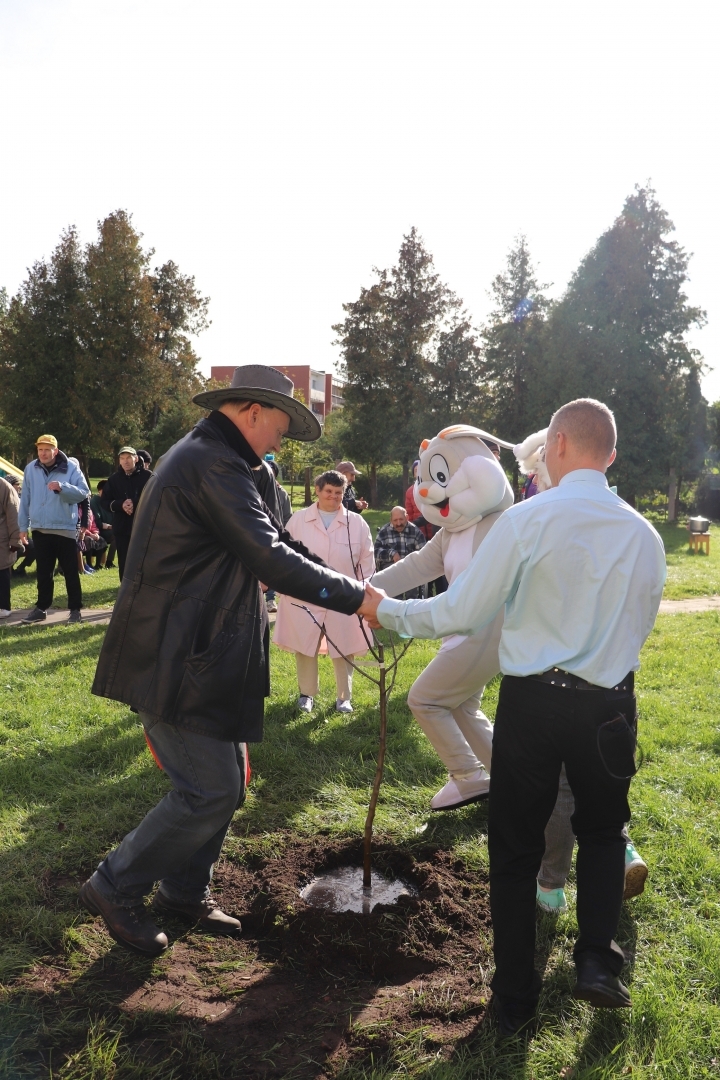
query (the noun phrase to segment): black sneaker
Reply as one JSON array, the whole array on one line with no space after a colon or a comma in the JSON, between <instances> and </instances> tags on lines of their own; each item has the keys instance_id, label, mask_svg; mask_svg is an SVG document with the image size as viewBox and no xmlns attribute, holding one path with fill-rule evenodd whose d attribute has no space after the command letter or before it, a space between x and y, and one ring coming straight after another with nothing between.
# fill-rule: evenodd
<instances>
[{"instance_id":1,"label":"black sneaker","mask_svg":"<svg viewBox=\"0 0 720 1080\"><path fill-rule=\"evenodd\" d=\"M31 610L26 618L22 620L22 624L32 624L44 621L47 617L47 612L39 607L36 607Z\"/></svg>"},{"instance_id":2,"label":"black sneaker","mask_svg":"<svg viewBox=\"0 0 720 1080\"><path fill-rule=\"evenodd\" d=\"M71 610L69 615L68 622L70 624L78 623L82 622L81 610L77 609Z\"/></svg>"}]
</instances>

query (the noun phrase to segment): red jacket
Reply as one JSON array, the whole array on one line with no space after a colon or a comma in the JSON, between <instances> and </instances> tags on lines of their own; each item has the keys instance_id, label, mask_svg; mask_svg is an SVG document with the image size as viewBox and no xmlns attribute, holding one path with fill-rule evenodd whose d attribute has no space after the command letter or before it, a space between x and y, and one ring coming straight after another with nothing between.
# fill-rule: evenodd
<instances>
[{"instance_id":1,"label":"red jacket","mask_svg":"<svg viewBox=\"0 0 720 1080\"><path fill-rule=\"evenodd\" d=\"M421 512L417 506L414 496L414 484L407 489L405 496L405 507L408 518L412 523L416 523L418 519L422 517ZM430 540L437 530L435 526L427 522L418 526L428 540Z\"/></svg>"}]
</instances>

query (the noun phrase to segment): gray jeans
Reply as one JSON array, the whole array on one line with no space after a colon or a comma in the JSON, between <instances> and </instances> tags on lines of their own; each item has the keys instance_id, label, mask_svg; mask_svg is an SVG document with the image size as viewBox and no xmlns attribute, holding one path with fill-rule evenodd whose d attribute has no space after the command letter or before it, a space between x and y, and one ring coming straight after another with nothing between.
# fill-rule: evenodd
<instances>
[{"instance_id":1,"label":"gray jeans","mask_svg":"<svg viewBox=\"0 0 720 1080\"><path fill-rule=\"evenodd\" d=\"M541 887L548 889L564 889L571 866L575 837L572 827L571 818L575 810L574 798L563 766L560 775L558 797L552 814L545 829L545 852L537 879ZM629 836L626 827L623 831L627 842Z\"/></svg>"},{"instance_id":2,"label":"gray jeans","mask_svg":"<svg viewBox=\"0 0 720 1080\"><path fill-rule=\"evenodd\" d=\"M111 902L131 906L141 902L159 880L161 892L170 899L185 903L201 901L208 896L213 869L233 815L245 798L246 744L221 741L185 730L140 713L152 751L174 787L101 863L91 879L92 885Z\"/></svg>"}]
</instances>

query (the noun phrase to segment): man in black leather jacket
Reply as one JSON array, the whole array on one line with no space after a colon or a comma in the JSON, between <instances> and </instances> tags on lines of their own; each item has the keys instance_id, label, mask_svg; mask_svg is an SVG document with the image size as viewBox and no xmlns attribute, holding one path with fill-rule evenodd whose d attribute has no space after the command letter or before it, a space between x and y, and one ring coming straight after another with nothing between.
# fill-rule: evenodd
<instances>
[{"instance_id":1,"label":"man in black leather jacket","mask_svg":"<svg viewBox=\"0 0 720 1080\"><path fill-rule=\"evenodd\" d=\"M155 924L143 902L157 880L161 883L152 904L155 911L183 916L219 933L239 933L240 923L222 912L210 898L209 882L232 815L244 798L246 759L244 743L262 739L264 698L269 692L269 630L260 582L290 596L347 614L358 612L364 597L363 584L332 571L283 531L282 525L270 517L254 483L253 474L265 453L279 450L283 435L311 441L321 433L314 415L292 397L293 383L275 369L251 365L236 369L231 388L197 395L195 402L215 410L162 458L144 489L135 517L124 578L100 656L92 692L126 703L139 713L151 751L172 782L174 788L104 860L81 891L81 902L92 913L102 915L113 937L128 947L153 956L167 947L167 937Z\"/></svg>"}]
</instances>

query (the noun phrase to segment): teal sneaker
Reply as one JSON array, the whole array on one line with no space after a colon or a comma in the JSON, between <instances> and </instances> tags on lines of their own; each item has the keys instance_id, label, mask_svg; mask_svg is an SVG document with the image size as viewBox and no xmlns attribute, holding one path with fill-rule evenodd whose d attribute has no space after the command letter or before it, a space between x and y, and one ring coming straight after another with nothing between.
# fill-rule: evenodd
<instances>
[{"instance_id":1,"label":"teal sneaker","mask_svg":"<svg viewBox=\"0 0 720 1080\"><path fill-rule=\"evenodd\" d=\"M625 853L625 885L623 899L628 899L639 895L643 892L648 873L648 867L635 848L631 841L627 841Z\"/></svg>"},{"instance_id":2,"label":"teal sneaker","mask_svg":"<svg viewBox=\"0 0 720 1080\"><path fill-rule=\"evenodd\" d=\"M563 889L556 889L549 891L542 890L538 883L536 887L536 896L537 902L541 909L546 912L551 914L558 915L567 912L567 904L565 894Z\"/></svg>"}]
</instances>

